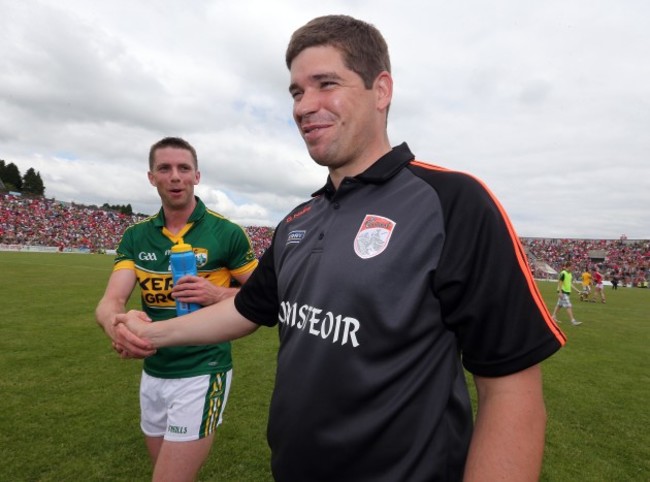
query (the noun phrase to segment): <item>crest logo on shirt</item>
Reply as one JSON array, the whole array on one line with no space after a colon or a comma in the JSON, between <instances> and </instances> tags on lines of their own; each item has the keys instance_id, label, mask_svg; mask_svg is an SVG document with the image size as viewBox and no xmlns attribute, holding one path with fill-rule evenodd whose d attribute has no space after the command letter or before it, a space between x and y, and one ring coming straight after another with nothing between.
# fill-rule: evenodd
<instances>
[{"instance_id":1,"label":"crest logo on shirt","mask_svg":"<svg viewBox=\"0 0 650 482\"><path fill-rule=\"evenodd\" d=\"M387 247L396 223L388 218L376 215L366 215L354 240L354 251L361 259L367 259L381 254Z\"/></svg>"},{"instance_id":2,"label":"crest logo on shirt","mask_svg":"<svg viewBox=\"0 0 650 482\"><path fill-rule=\"evenodd\" d=\"M196 258L197 268L201 268L201 267L205 266L208 260L208 250L204 248L193 248L194 253Z\"/></svg>"}]
</instances>

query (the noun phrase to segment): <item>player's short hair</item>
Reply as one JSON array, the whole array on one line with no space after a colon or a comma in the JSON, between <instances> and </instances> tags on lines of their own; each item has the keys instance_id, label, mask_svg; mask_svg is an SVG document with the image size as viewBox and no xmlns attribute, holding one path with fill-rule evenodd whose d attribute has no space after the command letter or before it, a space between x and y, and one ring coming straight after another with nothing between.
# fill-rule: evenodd
<instances>
[{"instance_id":1,"label":"player's short hair","mask_svg":"<svg viewBox=\"0 0 650 482\"><path fill-rule=\"evenodd\" d=\"M163 148L170 147L187 150L192 154L195 169L198 169L198 159L195 148L187 141L179 137L165 137L152 145L149 152L149 169L153 170L155 151Z\"/></svg>"},{"instance_id":2,"label":"player's short hair","mask_svg":"<svg viewBox=\"0 0 650 482\"><path fill-rule=\"evenodd\" d=\"M377 28L370 24L346 15L329 15L315 18L294 32L290 40L285 56L286 64L290 70L294 58L306 48L318 46L333 46L341 52L345 66L359 75L362 79L366 89L370 89L378 75L383 71L391 72L391 67L387 44L382 35Z\"/></svg>"}]
</instances>

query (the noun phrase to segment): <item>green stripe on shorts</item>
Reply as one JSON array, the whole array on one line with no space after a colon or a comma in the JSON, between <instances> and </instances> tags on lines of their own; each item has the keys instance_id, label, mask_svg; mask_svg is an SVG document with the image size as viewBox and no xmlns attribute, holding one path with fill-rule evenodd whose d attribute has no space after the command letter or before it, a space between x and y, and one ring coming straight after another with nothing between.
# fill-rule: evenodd
<instances>
[{"instance_id":1,"label":"green stripe on shorts","mask_svg":"<svg viewBox=\"0 0 650 482\"><path fill-rule=\"evenodd\" d=\"M232 370L224 372L220 372L210 375L210 381L209 388L206 394L203 416L203 420L200 432L200 437L203 438L213 433L221 422L224 409L227 401L230 383L232 375Z\"/></svg>"}]
</instances>

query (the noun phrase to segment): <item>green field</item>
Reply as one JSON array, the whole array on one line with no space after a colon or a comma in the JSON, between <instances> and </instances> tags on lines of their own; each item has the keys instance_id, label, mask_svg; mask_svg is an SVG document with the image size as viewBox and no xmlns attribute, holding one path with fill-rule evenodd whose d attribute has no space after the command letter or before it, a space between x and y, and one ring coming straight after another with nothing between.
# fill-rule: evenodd
<instances>
[{"instance_id":1,"label":"green field","mask_svg":"<svg viewBox=\"0 0 650 482\"><path fill-rule=\"evenodd\" d=\"M112 265L111 256L95 255L18 253L0 252L0 292L4 303L0 323L0 481L145 481L150 479L150 466L139 428L138 387L141 361L117 359L105 336L94 322L93 309L101 296ZM569 340L565 348L544 363L545 394L549 421L542 481L650 481L650 436L648 347L650 340L650 290L630 288L613 291L607 288L608 304L574 302L575 315L585 324L577 327L562 323ZM274 329L260 329L253 336L234 342L235 376L223 426L219 429L213 451L199 478L203 481L265 482L270 480L269 452L265 439L267 408L273 382L277 336ZM555 284L542 282L541 289L549 306L555 301Z\"/></svg>"}]
</instances>

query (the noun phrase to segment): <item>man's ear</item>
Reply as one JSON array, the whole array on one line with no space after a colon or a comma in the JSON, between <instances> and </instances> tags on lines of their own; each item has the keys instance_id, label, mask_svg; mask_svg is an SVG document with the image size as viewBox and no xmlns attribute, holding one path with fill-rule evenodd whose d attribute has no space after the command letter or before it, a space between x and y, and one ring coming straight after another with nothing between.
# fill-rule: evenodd
<instances>
[{"instance_id":1,"label":"man's ear","mask_svg":"<svg viewBox=\"0 0 650 482\"><path fill-rule=\"evenodd\" d=\"M393 86L393 82L391 74L386 71L384 71L379 74L375 80L375 88L377 95L377 108L380 110L388 109L392 100Z\"/></svg>"}]
</instances>

